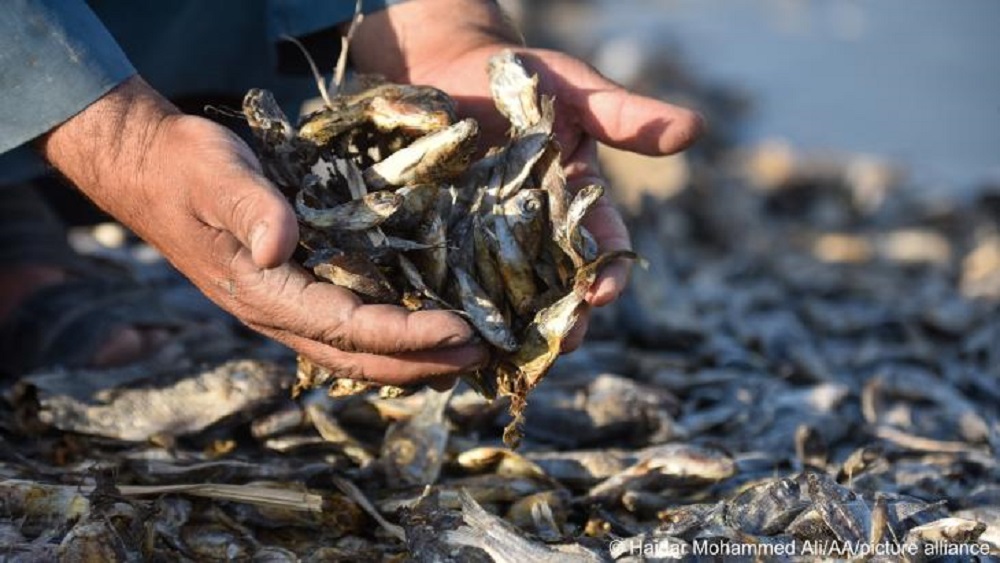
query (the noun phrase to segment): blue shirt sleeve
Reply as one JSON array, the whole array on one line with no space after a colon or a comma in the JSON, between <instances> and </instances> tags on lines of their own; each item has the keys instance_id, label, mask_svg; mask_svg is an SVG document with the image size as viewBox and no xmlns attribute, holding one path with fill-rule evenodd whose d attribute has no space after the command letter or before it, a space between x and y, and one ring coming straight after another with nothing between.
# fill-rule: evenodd
<instances>
[{"instance_id":1,"label":"blue shirt sleeve","mask_svg":"<svg viewBox=\"0 0 1000 563\"><path fill-rule=\"evenodd\" d=\"M4 153L41 135L78 113L135 72L130 62L109 33L83 0L6 0L0 18L0 153Z\"/></svg>"}]
</instances>

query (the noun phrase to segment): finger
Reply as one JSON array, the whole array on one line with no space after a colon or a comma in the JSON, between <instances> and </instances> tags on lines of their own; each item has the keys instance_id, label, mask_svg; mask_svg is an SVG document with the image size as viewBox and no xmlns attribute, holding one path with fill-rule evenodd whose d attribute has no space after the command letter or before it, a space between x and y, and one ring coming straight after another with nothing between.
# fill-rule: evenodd
<instances>
[{"instance_id":1,"label":"finger","mask_svg":"<svg viewBox=\"0 0 1000 563\"><path fill-rule=\"evenodd\" d=\"M628 230L620 213L607 196L603 196L595 204L584 218L582 224L594 237L601 252L632 249ZM567 178L567 186L571 191L575 191L587 185L597 184L607 187L607 181L601 173L597 157L596 142L591 138L583 138L566 164ZM630 261L616 260L603 268L585 296L587 302L595 306L603 306L615 300L626 287L631 269Z\"/></svg>"},{"instance_id":2,"label":"finger","mask_svg":"<svg viewBox=\"0 0 1000 563\"><path fill-rule=\"evenodd\" d=\"M651 155L663 155L675 153L691 145L701 133L704 124L701 116L692 110L630 92L606 78L590 66L574 58L554 53L546 59L559 80L556 97L567 103L577 111L579 120L585 131L602 142L620 149Z\"/></svg>"},{"instance_id":3,"label":"finger","mask_svg":"<svg viewBox=\"0 0 1000 563\"><path fill-rule=\"evenodd\" d=\"M393 355L382 355L345 352L315 341L302 338L289 333L271 332L269 336L284 343L332 372L334 376L378 383L384 385L397 385L402 386L425 382L437 385L443 384L444 379L475 370L488 360L488 353L483 345L469 345L432 351L412 352Z\"/></svg>"},{"instance_id":4,"label":"finger","mask_svg":"<svg viewBox=\"0 0 1000 563\"><path fill-rule=\"evenodd\" d=\"M442 375L444 376L439 376L428 379L425 383L437 392L444 392L449 390L455 386L457 380L457 376L451 375Z\"/></svg>"},{"instance_id":5,"label":"finger","mask_svg":"<svg viewBox=\"0 0 1000 563\"><path fill-rule=\"evenodd\" d=\"M227 264L229 280L220 287L211 288L227 307L245 322L255 328L289 333L345 351L387 354L424 350L461 345L473 340L475 333L471 326L459 317L446 311L410 311L394 305L365 305L350 291L329 283L319 282L301 268L287 264L263 271L253 263L247 250L230 236L218 254L233 257Z\"/></svg>"},{"instance_id":6,"label":"finger","mask_svg":"<svg viewBox=\"0 0 1000 563\"><path fill-rule=\"evenodd\" d=\"M218 174L206 188L196 191L193 197L193 209L199 218L210 226L232 233L244 247L250 249L254 264L261 268L272 268L284 263L290 258L298 240L298 227L294 213L285 198L272 184L256 171L247 166L235 165L223 174Z\"/></svg>"},{"instance_id":7,"label":"finger","mask_svg":"<svg viewBox=\"0 0 1000 563\"><path fill-rule=\"evenodd\" d=\"M581 346L584 340L589 325L590 313L590 307L585 304L580 307L578 320L566 337L561 343L560 353L564 354L572 352Z\"/></svg>"},{"instance_id":8,"label":"finger","mask_svg":"<svg viewBox=\"0 0 1000 563\"><path fill-rule=\"evenodd\" d=\"M582 222L595 238L601 253L618 250L630 250L631 246L626 226L619 212L606 197L601 197ZM623 292L627 285L632 265L630 260L618 259L608 264L603 268L585 296L587 303L596 306L603 306L612 302Z\"/></svg>"}]
</instances>

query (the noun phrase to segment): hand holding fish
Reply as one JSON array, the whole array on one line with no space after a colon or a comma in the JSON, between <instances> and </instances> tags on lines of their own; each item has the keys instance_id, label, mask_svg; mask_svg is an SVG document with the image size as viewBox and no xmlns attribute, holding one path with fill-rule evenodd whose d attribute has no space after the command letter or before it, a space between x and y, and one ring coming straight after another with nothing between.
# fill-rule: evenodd
<instances>
[{"instance_id":1,"label":"hand holding fish","mask_svg":"<svg viewBox=\"0 0 1000 563\"><path fill-rule=\"evenodd\" d=\"M702 125L699 115L690 110L629 92L578 59L559 52L521 47L522 42L494 2L481 0L418 0L402 3L364 18L353 39L351 57L360 72L381 74L393 81L432 85L443 90L458 102L459 114L475 118L480 124L482 145L493 146L506 135L507 121L498 113L491 97L488 74L482 72L491 56L506 48L512 48L530 71L539 77L539 91L555 97L555 138L560 144L569 187L575 190L591 184L608 185L598 165L596 142L647 155L668 155L685 149L699 136ZM629 235L620 214L604 195L584 218L583 225L592 233L602 251L630 249ZM628 261L620 260L604 269L587 294L587 302L595 307L609 304L623 291L628 278ZM564 352L574 349L582 342L588 320L586 311L563 345Z\"/></svg>"},{"instance_id":2,"label":"hand holding fish","mask_svg":"<svg viewBox=\"0 0 1000 563\"><path fill-rule=\"evenodd\" d=\"M345 377L391 384L408 384L467 369L485 360L483 347L466 343L475 333L461 318L444 311L409 312L396 306L364 304L348 290L317 280L289 259L300 237L295 215L287 201L263 175L260 163L248 146L230 130L203 118L182 114L140 78L132 77L44 138L42 150L51 163L100 206L152 244L211 299L252 328L283 343Z\"/></svg>"}]
</instances>

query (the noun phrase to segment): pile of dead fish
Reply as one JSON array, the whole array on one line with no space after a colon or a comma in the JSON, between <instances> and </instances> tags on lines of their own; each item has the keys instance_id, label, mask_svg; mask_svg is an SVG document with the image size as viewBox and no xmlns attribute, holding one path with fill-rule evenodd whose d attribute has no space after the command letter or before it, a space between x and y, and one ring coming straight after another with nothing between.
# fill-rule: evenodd
<instances>
[{"instance_id":1,"label":"pile of dead fish","mask_svg":"<svg viewBox=\"0 0 1000 563\"><path fill-rule=\"evenodd\" d=\"M3 383L4 408L0 409L0 561L74 560L235 561L816 561L999 561L1000 542L1000 189L932 197L858 181L857 165L838 167L783 153L785 175L766 177L737 157L692 162L688 187L668 199L647 200L629 221L634 244L649 266L634 269L630 288L613 306L594 310L588 340L580 350L557 360L525 409L522 444L516 453L500 444L499 430L511 422L507 397L488 402L468 381L449 391L386 398L372 391L335 399L323 389L305 390L294 400L295 358L287 351L240 331L196 326L144 363L110 370L48 370ZM398 291L421 292L390 277ZM310 190L301 201L320 210Z\"/></svg>"},{"instance_id":2,"label":"pile of dead fish","mask_svg":"<svg viewBox=\"0 0 1000 563\"><path fill-rule=\"evenodd\" d=\"M561 342L575 323L584 294L605 262L632 254L621 251L598 256L597 244L581 222L590 207L603 195L603 187L594 184L571 194L567 190L558 146L553 141L554 104L550 96L538 97L537 78L529 75L512 52L506 51L492 58L488 68L495 107L510 121L511 140L504 146L491 149L484 158L470 163L477 146L478 123L471 119L456 121L453 101L444 93L431 87L380 83L350 95L326 96L326 106L293 128L268 91L250 90L244 101L244 113L260 144L259 156L269 178L292 198L302 229L303 262L319 278L350 290L367 303L401 304L411 310L442 309L460 311L495 351L488 367L467 377L486 397L509 396L514 420L505 432L505 442L516 445L527 393L539 383L560 351ZM297 390L329 385L332 396L342 396L367 391L373 384L333 376L330 371L301 358ZM382 388L383 397L402 394L404 389Z\"/></svg>"}]
</instances>

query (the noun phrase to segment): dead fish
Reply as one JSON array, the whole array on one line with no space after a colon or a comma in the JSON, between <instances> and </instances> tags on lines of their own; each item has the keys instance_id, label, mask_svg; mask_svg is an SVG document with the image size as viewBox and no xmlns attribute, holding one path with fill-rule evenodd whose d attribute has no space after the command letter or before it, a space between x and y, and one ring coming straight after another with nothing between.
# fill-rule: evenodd
<instances>
[{"instance_id":1,"label":"dead fish","mask_svg":"<svg viewBox=\"0 0 1000 563\"><path fill-rule=\"evenodd\" d=\"M726 511L726 521L734 527L755 535L774 535L784 531L799 514L809 506L809 502L801 497L798 484L793 479L775 479L753 484L734 498Z\"/></svg>"},{"instance_id":2,"label":"dead fish","mask_svg":"<svg viewBox=\"0 0 1000 563\"><path fill-rule=\"evenodd\" d=\"M534 281L534 271L531 262L518 243L510 226L502 215L493 214L486 222L491 228L487 241L503 282L503 288L515 312L519 315L524 315L529 311L534 299L539 292Z\"/></svg>"},{"instance_id":3,"label":"dead fish","mask_svg":"<svg viewBox=\"0 0 1000 563\"><path fill-rule=\"evenodd\" d=\"M253 550L252 544L240 533L222 524L216 523L210 523L198 526L185 526L182 531L181 538L185 546L195 558L220 561L229 560L249 560Z\"/></svg>"},{"instance_id":4,"label":"dead fish","mask_svg":"<svg viewBox=\"0 0 1000 563\"><path fill-rule=\"evenodd\" d=\"M928 542L933 543L968 543L976 541L986 530L986 525L976 521L953 517L939 520L912 528L908 533L904 543Z\"/></svg>"},{"instance_id":5,"label":"dead fish","mask_svg":"<svg viewBox=\"0 0 1000 563\"><path fill-rule=\"evenodd\" d=\"M420 267L419 271L423 272L426 277L426 281L435 294L440 294L444 289L448 273L448 265L447 256L448 252L445 225L440 216L435 215L420 224L417 228L416 237L420 244L426 245L426 249L415 254L414 260Z\"/></svg>"},{"instance_id":6,"label":"dead fish","mask_svg":"<svg viewBox=\"0 0 1000 563\"><path fill-rule=\"evenodd\" d=\"M455 105L451 97L438 89L426 85L387 84L368 89L352 98L366 100L365 117L380 130L385 131L401 130L410 134L428 134L444 128L455 121Z\"/></svg>"},{"instance_id":7,"label":"dead fish","mask_svg":"<svg viewBox=\"0 0 1000 563\"><path fill-rule=\"evenodd\" d=\"M473 119L465 119L444 129L424 136L364 171L364 180L366 185L375 190L391 186L403 186L408 184L429 183L454 177L464 169L475 147L478 136L478 125Z\"/></svg>"},{"instance_id":8,"label":"dead fish","mask_svg":"<svg viewBox=\"0 0 1000 563\"><path fill-rule=\"evenodd\" d=\"M18 516L24 520L18 525L23 533L35 536L54 526L66 525L79 519L90 513L90 499L80 488L60 485L52 485L25 480L13 479L0 480L0 503L5 513Z\"/></svg>"},{"instance_id":9,"label":"dead fish","mask_svg":"<svg viewBox=\"0 0 1000 563\"><path fill-rule=\"evenodd\" d=\"M322 262L313 266L313 272L320 278L341 287L349 289L370 302L384 303L389 302L397 302L400 296L398 291L375 264L365 255L358 253L340 253L330 252Z\"/></svg>"},{"instance_id":10,"label":"dead fish","mask_svg":"<svg viewBox=\"0 0 1000 563\"><path fill-rule=\"evenodd\" d=\"M303 170L304 160L299 153L303 149L295 142L297 134L271 93L261 89L251 89L243 99L243 113L251 130L259 141L260 159L268 177L287 187L297 186Z\"/></svg>"},{"instance_id":11,"label":"dead fish","mask_svg":"<svg viewBox=\"0 0 1000 563\"><path fill-rule=\"evenodd\" d=\"M453 388L445 392L439 392L429 389L424 392L426 402L416 416L404 422L397 422L390 426L386 432L379 460L390 486L430 485L437 480L444 462L444 451L449 433L448 425L444 418L444 411L453 392Z\"/></svg>"},{"instance_id":12,"label":"dead fish","mask_svg":"<svg viewBox=\"0 0 1000 563\"><path fill-rule=\"evenodd\" d=\"M461 507L461 493L467 493L479 503L488 505L512 503L523 497L551 489L551 484L537 479L525 477L506 477L495 474L482 474L448 480L433 487L441 508L456 509ZM403 508L416 506L426 494L426 488L418 488L409 490L379 501L378 506L381 511L391 513Z\"/></svg>"},{"instance_id":13,"label":"dead fish","mask_svg":"<svg viewBox=\"0 0 1000 563\"><path fill-rule=\"evenodd\" d=\"M566 296L538 312L526 330L523 344L508 358L501 359L497 366L498 388L502 395L511 397L511 413L514 420L504 429L504 443L512 448L519 443L522 434L520 428L526 403L526 397L532 388L539 383L560 353L562 342L576 323L586 290L593 284L599 270L607 263L620 257L635 257L634 253L626 251L607 253L579 270L572 290Z\"/></svg>"},{"instance_id":14,"label":"dead fish","mask_svg":"<svg viewBox=\"0 0 1000 563\"><path fill-rule=\"evenodd\" d=\"M818 511L824 523L835 535L839 541L855 545L866 540L870 534L872 518L871 512L864 500L851 494L845 499L843 495L846 491L825 475L821 478L818 474L810 472L806 474L809 496L813 503L814 509Z\"/></svg>"},{"instance_id":15,"label":"dead fish","mask_svg":"<svg viewBox=\"0 0 1000 563\"><path fill-rule=\"evenodd\" d=\"M567 562L604 561L601 556L576 544L555 548L529 540L508 522L487 512L467 493L463 491L461 495L462 516L467 526L445 532L444 541L452 545L473 547L484 550L496 563L520 563L526 561Z\"/></svg>"},{"instance_id":16,"label":"dead fish","mask_svg":"<svg viewBox=\"0 0 1000 563\"><path fill-rule=\"evenodd\" d=\"M503 278L500 272L500 268L494 257L485 226L485 220L480 214L474 214L471 219L471 244L463 243L472 250L477 282L492 302L499 307L504 303L505 295Z\"/></svg>"},{"instance_id":17,"label":"dead fish","mask_svg":"<svg viewBox=\"0 0 1000 563\"><path fill-rule=\"evenodd\" d=\"M529 129L541 120L542 116L538 106L538 76L529 76L521 62L509 48L493 56L488 63L491 93L498 110L509 120L515 131L522 132Z\"/></svg>"},{"instance_id":18,"label":"dead fish","mask_svg":"<svg viewBox=\"0 0 1000 563\"><path fill-rule=\"evenodd\" d=\"M479 333L489 342L502 350L513 351L518 348L518 344L505 317L468 272L461 268L452 268L452 273L458 284L463 309L468 315L470 320Z\"/></svg>"},{"instance_id":19,"label":"dead fish","mask_svg":"<svg viewBox=\"0 0 1000 563\"><path fill-rule=\"evenodd\" d=\"M545 472L536 464L517 453L505 448L482 446L465 451L457 456L456 461L462 468L474 473L488 472L503 476L545 478Z\"/></svg>"},{"instance_id":20,"label":"dead fish","mask_svg":"<svg viewBox=\"0 0 1000 563\"><path fill-rule=\"evenodd\" d=\"M565 236L571 198L566 188L566 178L559 151L550 146L544 153L537 166L540 171L540 178L538 183L541 189L545 191L547 196L547 205L552 233L555 241L568 256L573 250L569 240Z\"/></svg>"},{"instance_id":21,"label":"dead fish","mask_svg":"<svg viewBox=\"0 0 1000 563\"><path fill-rule=\"evenodd\" d=\"M502 215L512 230L515 240L532 263L539 259L544 238L546 234L545 224L546 212L545 206L546 200L545 192L537 189L522 190L511 198L504 201Z\"/></svg>"},{"instance_id":22,"label":"dead fish","mask_svg":"<svg viewBox=\"0 0 1000 563\"><path fill-rule=\"evenodd\" d=\"M678 443L652 447L639 454L637 462L623 471L607 479L590 490L588 496L592 498L607 498L617 496L627 487L641 489L653 483L676 485L682 483L698 482L702 483L719 481L734 476L736 468L732 458L723 452L687 444Z\"/></svg>"},{"instance_id":23,"label":"dead fish","mask_svg":"<svg viewBox=\"0 0 1000 563\"><path fill-rule=\"evenodd\" d=\"M395 193L401 197L403 202L401 208L391 219L388 226L405 229L429 220L428 215L434 213L435 209L439 202L440 195L442 191L441 186L429 183L403 186L395 190Z\"/></svg>"},{"instance_id":24,"label":"dead fish","mask_svg":"<svg viewBox=\"0 0 1000 563\"><path fill-rule=\"evenodd\" d=\"M429 134L447 126L455 120L454 103L446 94L430 86L383 83L364 90L357 94L331 97L331 106L304 117L298 136L318 146L328 146L336 138L366 123L383 132L393 132L398 130L411 135Z\"/></svg>"},{"instance_id":25,"label":"dead fish","mask_svg":"<svg viewBox=\"0 0 1000 563\"><path fill-rule=\"evenodd\" d=\"M311 402L306 407L305 412L309 420L325 441L340 446L346 456L363 468L375 459L365 446L352 435L318 402Z\"/></svg>"},{"instance_id":26,"label":"dead fish","mask_svg":"<svg viewBox=\"0 0 1000 563\"><path fill-rule=\"evenodd\" d=\"M544 473L559 482L572 487L589 487L597 483L623 471L635 462L637 458L634 453L609 448L597 450L585 450L558 452L530 452L525 454L526 459L541 468Z\"/></svg>"},{"instance_id":27,"label":"dead fish","mask_svg":"<svg viewBox=\"0 0 1000 563\"><path fill-rule=\"evenodd\" d=\"M498 161L493 172L500 177L493 195L493 202L502 202L516 195L528 179L535 165L542 157L550 141L549 131L540 133L530 133L522 137L515 138L507 148L496 157Z\"/></svg>"},{"instance_id":28,"label":"dead fish","mask_svg":"<svg viewBox=\"0 0 1000 563\"><path fill-rule=\"evenodd\" d=\"M405 256L400 253L397 258L400 270L408 283L423 298L434 304L438 307L446 309L452 309L451 305L441 298L424 280L420 270ZM419 307L424 308L421 300Z\"/></svg>"},{"instance_id":29,"label":"dead fish","mask_svg":"<svg viewBox=\"0 0 1000 563\"><path fill-rule=\"evenodd\" d=\"M155 363L163 361L163 357L118 368L97 370L58 370L34 373L24 379L25 385L32 385L38 395L41 408L39 419L44 423L64 430L113 438L121 440L143 442L154 436L178 436L196 433L237 413L248 413L264 405L271 404L291 387L291 373L271 362L251 360L237 360L197 368L175 358L165 367ZM114 382L115 392L109 394L109 382Z\"/></svg>"},{"instance_id":30,"label":"dead fish","mask_svg":"<svg viewBox=\"0 0 1000 563\"><path fill-rule=\"evenodd\" d=\"M513 503L507 511L506 519L516 526L535 535L548 543L564 538L564 527L567 523L569 495L568 491L562 490L552 490L527 496Z\"/></svg>"},{"instance_id":31,"label":"dead fish","mask_svg":"<svg viewBox=\"0 0 1000 563\"><path fill-rule=\"evenodd\" d=\"M122 561L135 560L135 556L144 554L149 555L148 544L144 544L147 535L144 523L148 515L128 502L95 502L95 510L80 520L63 536L57 551L59 561Z\"/></svg>"},{"instance_id":32,"label":"dead fish","mask_svg":"<svg viewBox=\"0 0 1000 563\"><path fill-rule=\"evenodd\" d=\"M567 212L566 222L564 226L565 231L559 236L567 241L573 252L569 254L578 268L596 258L596 247L591 236L590 242L586 242L589 234L585 235L581 223L584 217L603 195L604 187L595 184L586 186L576 193L569 205Z\"/></svg>"},{"instance_id":33,"label":"dead fish","mask_svg":"<svg viewBox=\"0 0 1000 563\"><path fill-rule=\"evenodd\" d=\"M332 228L353 231L370 229L383 223L399 209L403 202L403 198L398 194L387 191L372 192L360 199L356 199L334 207L325 209L316 209L308 206L305 202L302 190L296 195L295 208L299 219L312 227L321 228Z\"/></svg>"},{"instance_id":34,"label":"dead fish","mask_svg":"<svg viewBox=\"0 0 1000 563\"><path fill-rule=\"evenodd\" d=\"M276 101L272 93L266 90L253 88L248 92L243 101L243 111L251 129L262 143L263 147L279 147L291 142L297 133Z\"/></svg>"}]
</instances>

